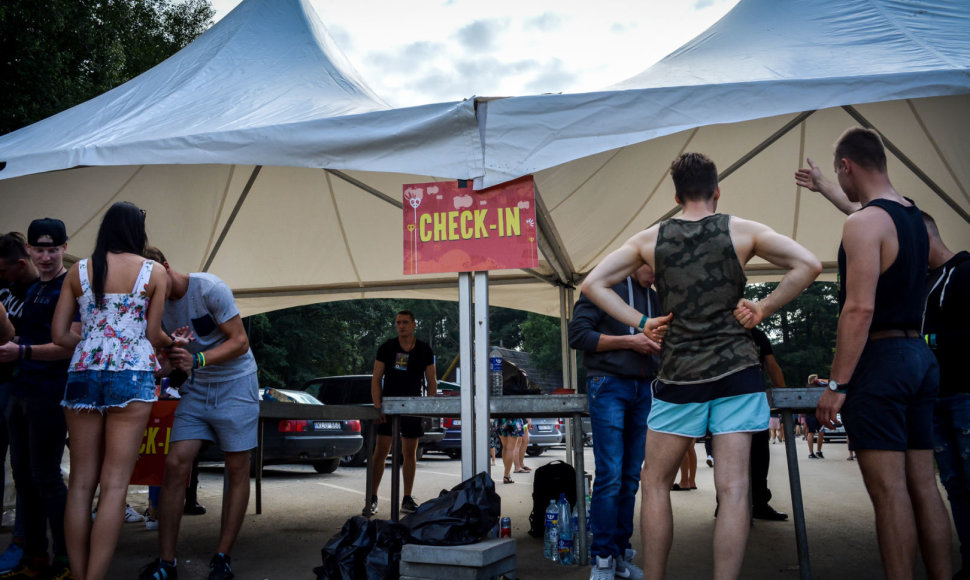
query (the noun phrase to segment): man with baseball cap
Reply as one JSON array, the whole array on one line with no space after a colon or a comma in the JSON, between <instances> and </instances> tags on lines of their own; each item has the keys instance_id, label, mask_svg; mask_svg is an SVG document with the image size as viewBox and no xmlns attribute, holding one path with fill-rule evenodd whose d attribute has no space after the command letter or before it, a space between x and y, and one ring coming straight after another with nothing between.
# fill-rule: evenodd
<instances>
[{"instance_id":1,"label":"man with baseball cap","mask_svg":"<svg viewBox=\"0 0 970 580\"><path fill-rule=\"evenodd\" d=\"M54 344L51 337L51 321L67 271L62 264L68 240L64 223L58 219L44 218L31 221L27 237L27 251L40 277L27 291L18 327L19 343L0 344L0 363L16 362L17 367L12 383L6 417L10 438L11 465L25 524L24 556L20 565L2 578L70 578L63 523L67 491L60 468L67 432L64 414L59 404L63 397L71 351ZM48 525L53 546L53 562L48 560ZM75 331L80 333L80 324L76 323Z\"/></svg>"}]
</instances>

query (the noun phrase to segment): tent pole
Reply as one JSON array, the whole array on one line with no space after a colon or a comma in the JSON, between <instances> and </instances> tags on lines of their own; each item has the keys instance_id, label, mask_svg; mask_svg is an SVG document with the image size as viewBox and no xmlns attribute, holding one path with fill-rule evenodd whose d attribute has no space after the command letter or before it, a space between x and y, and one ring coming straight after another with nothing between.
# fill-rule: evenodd
<instances>
[{"instance_id":1,"label":"tent pole","mask_svg":"<svg viewBox=\"0 0 970 580\"><path fill-rule=\"evenodd\" d=\"M325 169L324 171L341 179L359 188L400 209L403 209L403 202L393 198L377 189L370 186L355 178L341 171L332 169Z\"/></svg>"},{"instance_id":2,"label":"tent pole","mask_svg":"<svg viewBox=\"0 0 970 580\"><path fill-rule=\"evenodd\" d=\"M568 352L569 348L568 343L568 325L566 287L561 285L559 287L560 309L560 326L562 361L562 374L564 387L572 384ZM574 420L571 416L565 419L565 430L566 454L567 462L575 466L573 451L575 444L572 427Z\"/></svg>"},{"instance_id":3,"label":"tent pole","mask_svg":"<svg viewBox=\"0 0 970 580\"><path fill-rule=\"evenodd\" d=\"M475 287L474 354L475 368L474 393L474 462L471 467L473 476L482 471L489 472L489 448L488 443L489 409L489 353L490 349L488 315L488 280L489 276L487 271L478 271L474 277ZM463 433L465 430L465 423L463 423Z\"/></svg>"},{"instance_id":4,"label":"tent pole","mask_svg":"<svg viewBox=\"0 0 970 580\"><path fill-rule=\"evenodd\" d=\"M563 247L563 243L551 215L546 207L538 187L535 186L534 196L536 207L536 216L539 233L538 239L540 244L540 248L564 285L571 283L571 278L574 268L568 254Z\"/></svg>"},{"instance_id":5,"label":"tent pole","mask_svg":"<svg viewBox=\"0 0 970 580\"><path fill-rule=\"evenodd\" d=\"M970 223L970 214L956 203L953 199L924 172L920 169L918 165L906 155L891 141L880 131L881 136L886 148L930 189L957 213L965 222ZM856 109L853 106L847 105L842 107L845 111L865 128L876 129L876 127Z\"/></svg>"},{"instance_id":6,"label":"tent pole","mask_svg":"<svg viewBox=\"0 0 970 580\"><path fill-rule=\"evenodd\" d=\"M463 427L461 431L461 454L462 481L467 480L475 474L475 430L470 427L474 425L474 358L472 352L472 339L473 319L471 281L471 273L462 271L459 275L459 311L460 345L459 355L460 365L460 381L461 419Z\"/></svg>"},{"instance_id":7,"label":"tent pole","mask_svg":"<svg viewBox=\"0 0 970 580\"><path fill-rule=\"evenodd\" d=\"M221 232L219 237L210 254L204 263L201 271L207 272L219 250L243 204L248 196L262 168L261 164L254 167L254 168L247 182L228 219Z\"/></svg>"}]
</instances>

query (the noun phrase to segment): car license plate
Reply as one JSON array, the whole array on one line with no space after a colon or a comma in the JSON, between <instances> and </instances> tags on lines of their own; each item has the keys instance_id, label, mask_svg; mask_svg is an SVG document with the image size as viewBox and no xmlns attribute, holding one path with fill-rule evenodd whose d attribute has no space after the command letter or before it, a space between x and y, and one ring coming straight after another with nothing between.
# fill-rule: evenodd
<instances>
[{"instance_id":1,"label":"car license plate","mask_svg":"<svg viewBox=\"0 0 970 580\"><path fill-rule=\"evenodd\" d=\"M341 430L341 425L339 421L314 421L314 430Z\"/></svg>"},{"instance_id":2,"label":"car license plate","mask_svg":"<svg viewBox=\"0 0 970 580\"><path fill-rule=\"evenodd\" d=\"M552 430L552 426L548 425L538 425L537 428L538 431L550 431Z\"/></svg>"},{"instance_id":3,"label":"car license plate","mask_svg":"<svg viewBox=\"0 0 970 580\"><path fill-rule=\"evenodd\" d=\"M461 420L459 419L454 419L452 425L457 427L460 426L461 426Z\"/></svg>"}]
</instances>

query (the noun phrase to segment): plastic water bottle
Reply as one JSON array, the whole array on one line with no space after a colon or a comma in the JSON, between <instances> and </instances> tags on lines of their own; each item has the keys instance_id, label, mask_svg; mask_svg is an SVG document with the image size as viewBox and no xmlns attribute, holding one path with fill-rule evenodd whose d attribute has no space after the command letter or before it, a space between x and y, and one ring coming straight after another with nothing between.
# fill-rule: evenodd
<instances>
[{"instance_id":1,"label":"plastic water bottle","mask_svg":"<svg viewBox=\"0 0 970 580\"><path fill-rule=\"evenodd\" d=\"M563 493L561 493L558 508L558 530L559 534L558 543L559 561L564 565L570 566L574 564L573 552L573 530L570 506Z\"/></svg>"},{"instance_id":2,"label":"plastic water bottle","mask_svg":"<svg viewBox=\"0 0 970 580\"><path fill-rule=\"evenodd\" d=\"M549 505L545 511L544 538L544 547L543 554L544 558L553 561L558 561L558 533L557 529L558 521L558 508L555 500L550 499Z\"/></svg>"}]
</instances>

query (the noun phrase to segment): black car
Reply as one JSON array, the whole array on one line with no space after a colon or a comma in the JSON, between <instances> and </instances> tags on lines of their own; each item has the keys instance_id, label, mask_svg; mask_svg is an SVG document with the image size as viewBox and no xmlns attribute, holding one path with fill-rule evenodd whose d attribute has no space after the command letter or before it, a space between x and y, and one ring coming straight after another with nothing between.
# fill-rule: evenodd
<instances>
[{"instance_id":1,"label":"black car","mask_svg":"<svg viewBox=\"0 0 970 580\"><path fill-rule=\"evenodd\" d=\"M263 446L263 465L300 464L309 464L319 473L331 473L337 469L343 457L357 453L363 446L361 422L357 420L317 420L294 419L265 422ZM292 404L321 405L320 401L305 392L286 390L275 391L292 400ZM223 455L217 445L205 445L198 456L201 461L223 461ZM254 449L251 473L255 475L255 453ZM261 397L267 389L260 389Z\"/></svg>"},{"instance_id":2,"label":"black car","mask_svg":"<svg viewBox=\"0 0 970 580\"><path fill-rule=\"evenodd\" d=\"M371 390L372 375L344 375L310 379L300 388L324 403L334 405L373 405ZM430 418L423 418L424 435L418 440L417 457L421 459L426 449L436 445L445 437L445 431L441 426L441 418ZM368 421L362 421L365 437L364 446L358 451L346 455L344 463L350 466L365 466L370 450L374 449L374 442L366 440Z\"/></svg>"}]
</instances>

